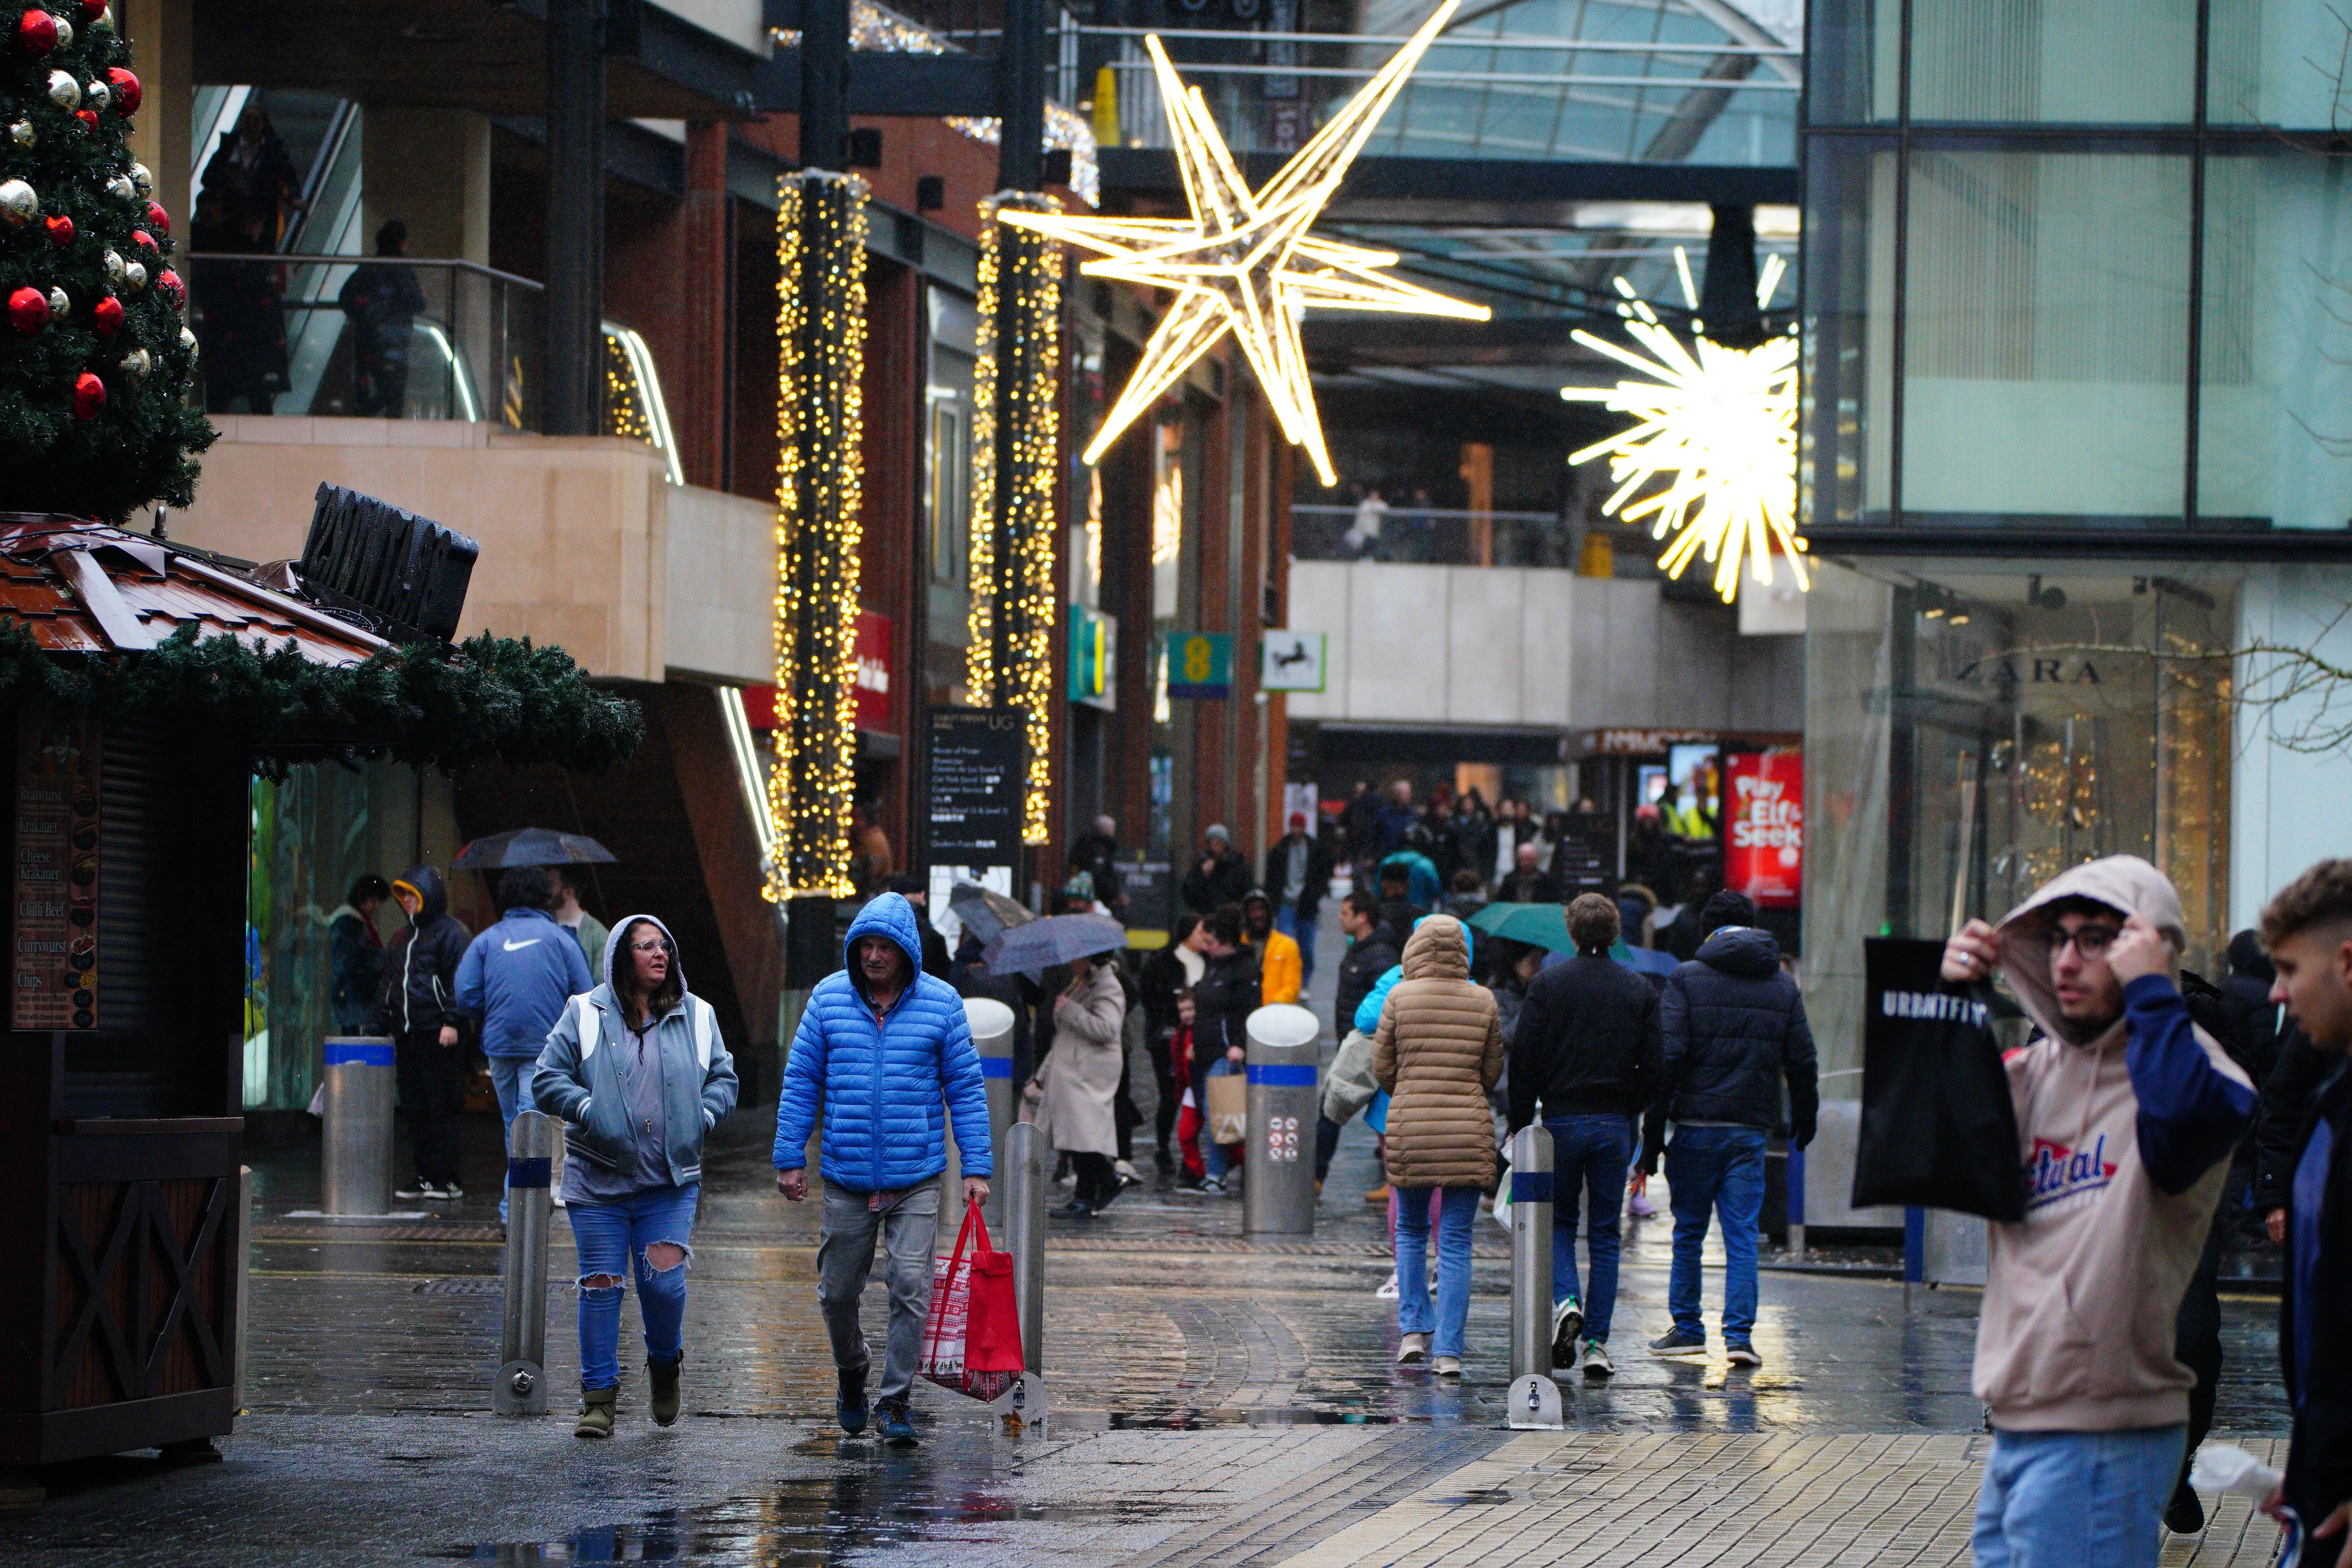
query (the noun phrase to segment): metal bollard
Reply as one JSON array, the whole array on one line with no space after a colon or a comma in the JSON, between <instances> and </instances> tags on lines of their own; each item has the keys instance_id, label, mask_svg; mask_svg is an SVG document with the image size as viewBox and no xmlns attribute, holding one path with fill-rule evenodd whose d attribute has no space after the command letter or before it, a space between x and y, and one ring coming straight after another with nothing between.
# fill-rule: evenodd
<instances>
[{"instance_id":1,"label":"metal bollard","mask_svg":"<svg viewBox=\"0 0 2352 1568\"><path fill-rule=\"evenodd\" d=\"M1252 1011L1246 1022L1246 1117L1244 1220L1245 1235L1312 1235L1316 1204L1313 1153L1318 1110L1318 1042L1321 1026L1310 1011L1296 1005L1277 1003Z\"/></svg>"},{"instance_id":2,"label":"metal bollard","mask_svg":"<svg viewBox=\"0 0 2352 1568\"><path fill-rule=\"evenodd\" d=\"M509 1217L503 1264L503 1302L500 1363L492 1390L494 1414L510 1416L543 1415L547 1409L546 1321L551 1215L551 1167L562 1131L558 1120L532 1110L519 1112L511 1130L507 1177Z\"/></svg>"},{"instance_id":3,"label":"metal bollard","mask_svg":"<svg viewBox=\"0 0 2352 1568\"><path fill-rule=\"evenodd\" d=\"M394 1040L379 1037L330 1037L324 1040L323 1141L321 1212L326 1216L381 1216L390 1212L393 1194L394 1119L395 1079Z\"/></svg>"},{"instance_id":4,"label":"metal bollard","mask_svg":"<svg viewBox=\"0 0 2352 1568\"><path fill-rule=\"evenodd\" d=\"M964 1003L968 1026L980 1058L987 1101L991 1148L1002 1172L1008 1151L1006 1140L1014 1117L1014 1086L1012 1080L1015 1017L1010 1006L991 998L967 998ZM991 1183L991 1197L983 1208L984 1218L993 1230L1004 1229L1008 1184L1001 1181ZM953 1178L960 1174L960 1160L950 1168L949 1192L955 1190Z\"/></svg>"},{"instance_id":5,"label":"metal bollard","mask_svg":"<svg viewBox=\"0 0 2352 1568\"><path fill-rule=\"evenodd\" d=\"M1034 1122L1015 1122L1007 1131L1005 1142L998 1150L991 1196L1002 1190L1006 1217L1003 1248L1013 1257L1015 1300L1022 1338L1024 1372L1013 1386L991 1404L992 1408L1042 1430L1047 1408L1043 1370L1045 1334L1043 1299L1045 1279L1045 1141Z\"/></svg>"},{"instance_id":6,"label":"metal bollard","mask_svg":"<svg viewBox=\"0 0 2352 1568\"><path fill-rule=\"evenodd\" d=\"M1552 1139L1543 1125L1533 1123L1512 1135L1510 1177L1512 1247L1510 1348L1511 1382L1507 1402L1508 1426L1514 1429L1560 1429L1563 1425L1561 1394L1551 1374L1551 1338L1554 1187Z\"/></svg>"}]
</instances>

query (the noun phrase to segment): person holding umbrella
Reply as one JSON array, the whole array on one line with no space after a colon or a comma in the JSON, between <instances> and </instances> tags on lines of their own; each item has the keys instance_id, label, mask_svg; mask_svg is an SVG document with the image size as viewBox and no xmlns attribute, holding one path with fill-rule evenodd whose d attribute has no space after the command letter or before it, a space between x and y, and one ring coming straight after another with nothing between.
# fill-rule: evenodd
<instances>
[{"instance_id":1,"label":"person holding umbrella","mask_svg":"<svg viewBox=\"0 0 2352 1568\"><path fill-rule=\"evenodd\" d=\"M1041 1102L1041 1120L1055 1151L1069 1155L1077 1180L1070 1204L1054 1211L1056 1217L1086 1220L1108 1206L1123 1187L1113 1163L1118 1146L1114 1104L1122 1072L1126 997L1110 952L1076 957L1069 964L1071 981L1054 999L1055 1048L1049 1052L1032 1089Z\"/></svg>"}]
</instances>

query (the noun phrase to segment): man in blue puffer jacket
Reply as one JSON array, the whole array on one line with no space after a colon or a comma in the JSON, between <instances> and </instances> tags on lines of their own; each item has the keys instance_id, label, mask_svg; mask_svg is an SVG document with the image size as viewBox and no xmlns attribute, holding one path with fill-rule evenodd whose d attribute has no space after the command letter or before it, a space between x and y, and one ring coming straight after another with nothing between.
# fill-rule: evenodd
<instances>
[{"instance_id":1,"label":"man in blue puffer jacket","mask_svg":"<svg viewBox=\"0 0 2352 1568\"><path fill-rule=\"evenodd\" d=\"M947 1121L953 1117L966 1205L985 1201L993 1163L982 1075L960 995L943 981L920 972L921 949L915 914L904 897L886 892L866 905L846 933L845 971L827 976L812 992L791 1049L780 1099L773 1159L782 1194L795 1203L807 1196L806 1143L822 1118L823 1228L818 1260L821 1301L839 1378L838 1417L845 1432L860 1433L867 1421L865 1385L870 1361L857 1310L879 1238L887 1255L890 1312L879 1405L884 1439L902 1447L917 1441L907 1410L929 1302Z\"/></svg>"}]
</instances>

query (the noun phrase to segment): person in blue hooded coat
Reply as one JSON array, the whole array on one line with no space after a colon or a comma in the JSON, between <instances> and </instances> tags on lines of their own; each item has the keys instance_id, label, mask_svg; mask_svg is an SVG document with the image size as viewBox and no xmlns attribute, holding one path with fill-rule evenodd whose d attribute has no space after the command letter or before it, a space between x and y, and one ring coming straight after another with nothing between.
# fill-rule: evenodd
<instances>
[{"instance_id":1,"label":"person in blue hooded coat","mask_svg":"<svg viewBox=\"0 0 2352 1568\"><path fill-rule=\"evenodd\" d=\"M813 989L790 1050L780 1102L773 1155L780 1192L795 1203L808 1195L806 1145L822 1121L823 1224L818 1259L820 1300L838 1373L837 1417L845 1432L861 1433L868 1417L866 1391L870 1359L857 1309L879 1242L886 1255L890 1303L884 1372L877 1400L885 1441L903 1447L918 1440L907 1411L929 1303L947 1125L951 1117L961 1159L964 1205L985 1202L993 1160L982 1069L960 994L945 982L920 971L921 947L914 912L903 896L886 892L868 901L846 932L844 971L828 976Z\"/></svg>"}]
</instances>

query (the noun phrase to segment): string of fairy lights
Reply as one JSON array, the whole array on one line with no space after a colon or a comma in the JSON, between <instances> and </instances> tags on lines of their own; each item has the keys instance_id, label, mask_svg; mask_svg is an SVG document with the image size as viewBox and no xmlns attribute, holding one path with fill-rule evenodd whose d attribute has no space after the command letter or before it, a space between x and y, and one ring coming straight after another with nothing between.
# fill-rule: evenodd
<instances>
[{"instance_id":1,"label":"string of fairy lights","mask_svg":"<svg viewBox=\"0 0 2352 1568\"><path fill-rule=\"evenodd\" d=\"M868 191L855 175L808 169L780 177L779 440L776 725L768 798L781 837L766 890L771 900L853 893L849 869L856 738L856 643L860 542L862 398L866 304L864 275Z\"/></svg>"},{"instance_id":2,"label":"string of fairy lights","mask_svg":"<svg viewBox=\"0 0 2352 1568\"><path fill-rule=\"evenodd\" d=\"M1028 756L1024 794L1024 843L1042 844L1047 840L1050 800L1050 718L1053 637L1056 623L1055 495L1059 460L1058 363L1062 259L1059 247L1042 234L999 222L1004 212L1057 215L1060 205L1049 196L1008 191L982 203L982 247L978 271L978 353L975 383L973 500L967 683L976 703L1015 706L1024 714ZM1009 487L999 492L999 468ZM1000 569L999 541L1007 553Z\"/></svg>"}]
</instances>

